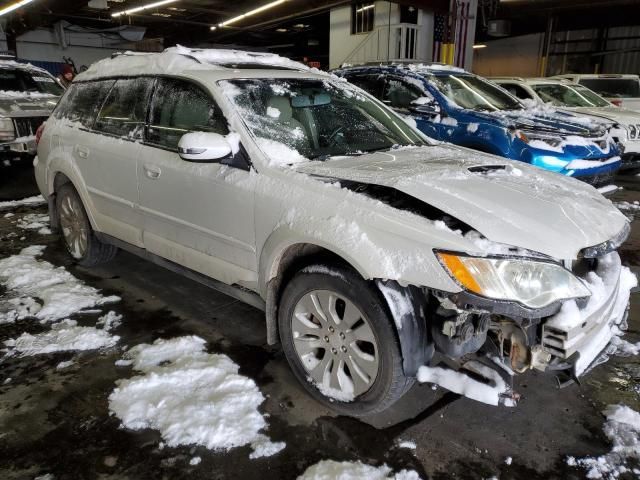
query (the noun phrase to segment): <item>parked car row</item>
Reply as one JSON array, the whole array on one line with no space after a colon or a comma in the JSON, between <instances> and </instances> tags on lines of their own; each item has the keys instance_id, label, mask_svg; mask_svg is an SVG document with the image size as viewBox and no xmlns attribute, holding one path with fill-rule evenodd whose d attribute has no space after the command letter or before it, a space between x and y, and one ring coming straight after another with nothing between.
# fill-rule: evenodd
<instances>
[{"instance_id":1,"label":"parked car row","mask_svg":"<svg viewBox=\"0 0 640 480\"><path fill-rule=\"evenodd\" d=\"M593 117L608 120L615 123L611 133L620 147L623 164L623 170L640 168L640 112L617 106L583 85L558 78L531 78L525 79L517 77L501 77L491 79L500 85L516 97L527 102L533 101L542 104L546 104L561 110L566 110Z\"/></svg>"},{"instance_id":2,"label":"parked car row","mask_svg":"<svg viewBox=\"0 0 640 480\"><path fill-rule=\"evenodd\" d=\"M92 266L111 259L122 248L219 289L265 311L268 344L280 343L294 374L311 395L337 411L352 415L376 414L392 406L419 378L492 405L515 405L519 395L512 388L511 375L536 369L575 378L586 373L626 317L630 290L636 280L615 252L629 234L629 220L594 188L569 176L599 183L616 169L620 161L606 121L584 120L570 112L529 111L501 87L465 72L439 66L354 68L329 75L274 55L171 47L162 53L123 55L98 62L76 78L38 134L38 155L34 162L37 186L48 201L53 230L60 232L69 254L81 265ZM452 145L451 140L473 148Z\"/></svg>"},{"instance_id":3,"label":"parked car row","mask_svg":"<svg viewBox=\"0 0 640 480\"><path fill-rule=\"evenodd\" d=\"M612 122L604 119L589 118L569 112L526 106L513 95L489 81L458 68L438 65L404 65L352 67L334 72L369 92L396 110L413 118L420 130L430 137L530 164L552 171L584 180L596 186L607 185L621 165L619 147L610 134Z\"/></svg>"}]
</instances>

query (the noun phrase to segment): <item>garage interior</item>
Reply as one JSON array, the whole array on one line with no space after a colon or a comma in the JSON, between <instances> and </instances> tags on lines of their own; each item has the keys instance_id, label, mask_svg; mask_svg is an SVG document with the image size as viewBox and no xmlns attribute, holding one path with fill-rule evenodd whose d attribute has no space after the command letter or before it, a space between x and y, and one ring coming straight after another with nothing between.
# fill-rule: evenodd
<instances>
[{"instance_id":1,"label":"garage interior","mask_svg":"<svg viewBox=\"0 0 640 480\"><path fill-rule=\"evenodd\" d=\"M114 295L121 299L113 308L123 319L116 331L122 345L116 348L22 356L9 353L12 340L23 334L37 335L49 327L33 318L3 321L14 297L0 269L0 478L8 480L117 479L299 479L378 478L403 480L432 479L640 479L640 423L629 423L622 432L630 441L617 451L606 412L613 405L625 405L640 419L640 290L632 288L626 339L634 350L610 358L577 382L537 371L512 378L512 387L523 395L517 408L497 408L428 383L417 383L395 406L379 415L355 419L340 415L311 398L297 382L279 345L269 345L263 312L195 281L125 252L98 268L79 267L68 255L58 235L49 231L46 201L19 202L40 195L31 160L6 157L0 166L0 262L36 245L44 246L40 260L67 272L106 297ZM156 53L177 45L198 49L228 49L277 54L326 72L345 66L440 64L442 68L458 67L479 76L523 79L573 74L594 74L614 77L640 75L640 2L636 0L409 0L356 2L349 0L31 0L0 0L0 60L34 65L59 78L70 67L78 75L96 62L123 52ZM265 399L259 410L268 420L270 439L287 444L281 453L254 459L248 445L213 450L201 445L172 445L153 428L126 430L109 409L109 397L121 380L134 375L122 361L124 352L134 346L180 336L197 336L206 340L208 353L226 355L239 365L239 373L252 379ZM615 176L616 192L607 196L629 220L632 232L619 250L623 265L640 276L640 169ZM372 466L378 470L353 470L350 476L340 477L340 469L315 477L309 468L325 460ZM617 467L597 470L600 478L589 473L597 462ZM84 326L82 311L74 319ZM640 141L640 110L638 114L637 137Z\"/></svg>"}]
</instances>

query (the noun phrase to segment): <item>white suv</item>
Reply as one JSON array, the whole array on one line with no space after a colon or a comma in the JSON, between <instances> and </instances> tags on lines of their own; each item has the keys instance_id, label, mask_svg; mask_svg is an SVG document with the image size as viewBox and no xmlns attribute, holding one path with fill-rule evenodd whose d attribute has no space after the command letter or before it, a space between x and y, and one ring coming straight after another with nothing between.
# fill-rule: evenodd
<instances>
[{"instance_id":1,"label":"white suv","mask_svg":"<svg viewBox=\"0 0 640 480\"><path fill-rule=\"evenodd\" d=\"M640 76L633 74L563 74L552 78L564 78L587 87L601 95L614 104L621 107L636 111L640 111Z\"/></svg>"},{"instance_id":2,"label":"white suv","mask_svg":"<svg viewBox=\"0 0 640 480\"><path fill-rule=\"evenodd\" d=\"M59 228L69 253L85 267L111 259L119 248L137 253L265 310L269 344L279 340L295 375L313 396L345 414L362 415L383 411L401 397L417 377L487 403L512 405L517 397L508 375L529 369L562 370L573 376L584 373L625 316L633 277L615 251L630 230L626 217L592 187L579 181L479 152L430 141L382 103L344 80L277 57L229 51L172 49L159 54L123 55L96 64L76 79L41 132L35 171L40 190L48 200L53 226Z\"/></svg>"},{"instance_id":3,"label":"white suv","mask_svg":"<svg viewBox=\"0 0 640 480\"><path fill-rule=\"evenodd\" d=\"M583 85L577 84L564 79L547 78L495 77L491 80L503 87L510 93L522 100L531 100L551 105L556 108L567 110L609 120L615 123L611 133L621 146L623 164L621 170L640 168L640 112L630 110L616 106Z\"/></svg>"}]
</instances>

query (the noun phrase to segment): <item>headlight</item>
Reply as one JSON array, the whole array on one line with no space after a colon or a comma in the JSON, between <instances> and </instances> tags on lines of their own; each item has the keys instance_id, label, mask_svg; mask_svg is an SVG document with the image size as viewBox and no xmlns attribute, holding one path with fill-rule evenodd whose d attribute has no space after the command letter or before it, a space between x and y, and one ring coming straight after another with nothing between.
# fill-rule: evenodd
<instances>
[{"instance_id":1,"label":"headlight","mask_svg":"<svg viewBox=\"0 0 640 480\"><path fill-rule=\"evenodd\" d=\"M14 127L13 120L9 118L0 118L0 141L10 141L15 139L15 131Z\"/></svg>"},{"instance_id":2,"label":"headlight","mask_svg":"<svg viewBox=\"0 0 640 480\"><path fill-rule=\"evenodd\" d=\"M561 146L563 139L557 136L543 134L538 132L533 131L521 130L515 130L515 136L516 136L526 143L530 143L532 141L541 141L552 147L556 148Z\"/></svg>"},{"instance_id":3,"label":"headlight","mask_svg":"<svg viewBox=\"0 0 640 480\"><path fill-rule=\"evenodd\" d=\"M542 308L549 305L558 300L587 297L591 295L589 289L576 277L570 272L557 264L526 259L475 257L437 252L438 257L451 276L462 286L473 293L486 297L498 300L516 301L530 308Z\"/></svg>"}]
</instances>

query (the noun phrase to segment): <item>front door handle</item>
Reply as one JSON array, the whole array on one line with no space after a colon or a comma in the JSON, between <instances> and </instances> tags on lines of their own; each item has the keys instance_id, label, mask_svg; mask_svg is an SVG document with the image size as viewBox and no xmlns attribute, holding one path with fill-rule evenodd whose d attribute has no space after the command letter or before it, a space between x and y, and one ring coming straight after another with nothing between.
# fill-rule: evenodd
<instances>
[{"instance_id":1,"label":"front door handle","mask_svg":"<svg viewBox=\"0 0 640 480\"><path fill-rule=\"evenodd\" d=\"M89 149L85 147L81 146L76 146L76 151L79 157L84 159L88 158L89 154Z\"/></svg>"},{"instance_id":2,"label":"front door handle","mask_svg":"<svg viewBox=\"0 0 640 480\"><path fill-rule=\"evenodd\" d=\"M148 178L153 179L157 179L161 174L161 169L152 165L145 164L143 167L145 172L145 174Z\"/></svg>"}]
</instances>

